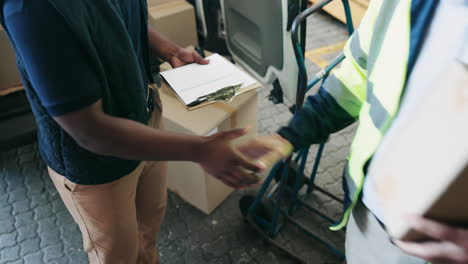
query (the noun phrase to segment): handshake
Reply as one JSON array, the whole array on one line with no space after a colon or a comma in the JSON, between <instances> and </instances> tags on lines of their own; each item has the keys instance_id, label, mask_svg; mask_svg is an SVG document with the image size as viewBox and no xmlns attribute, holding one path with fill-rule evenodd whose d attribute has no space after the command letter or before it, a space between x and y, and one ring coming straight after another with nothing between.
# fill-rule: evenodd
<instances>
[{"instance_id":1,"label":"handshake","mask_svg":"<svg viewBox=\"0 0 468 264\"><path fill-rule=\"evenodd\" d=\"M291 154L293 150L292 144L278 134L273 134L265 136L259 136L243 144L236 146L231 145L233 140L246 134L249 129L233 129L235 130L224 131L205 138L204 143L197 152L199 157L195 161L201 165L206 171L230 187L238 189L259 183L260 179L257 174L274 165L275 163Z\"/></svg>"}]
</instances>

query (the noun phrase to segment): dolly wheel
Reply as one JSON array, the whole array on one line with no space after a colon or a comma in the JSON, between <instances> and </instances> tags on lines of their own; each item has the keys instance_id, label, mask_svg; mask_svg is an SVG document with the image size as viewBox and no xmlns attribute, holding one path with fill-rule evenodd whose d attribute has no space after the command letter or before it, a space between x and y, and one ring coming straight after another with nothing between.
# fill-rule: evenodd
<instances>
[{"instance_id":1,"label":"dolly wheel","mask_svg":"<svg viewBox=\"0 0 468 264\"><path fill-rule=\"evenodd\" d=\"M249 208L250 208L254 201L255 201L256 197L251 195L245 195L240 199L239 204L240 210L244 218L247 218ZM270 209L262 202L260 202L254 211L255 215L263 218L267 221L271 221L272 217L272 214Z\"/></svg>"}]
</instances>

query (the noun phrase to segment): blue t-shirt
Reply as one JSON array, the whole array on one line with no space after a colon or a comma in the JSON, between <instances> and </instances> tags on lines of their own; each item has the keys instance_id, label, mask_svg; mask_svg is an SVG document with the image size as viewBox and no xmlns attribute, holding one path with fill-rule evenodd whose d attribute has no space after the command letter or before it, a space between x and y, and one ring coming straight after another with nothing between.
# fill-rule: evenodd
<instances>
[{"instance_id":1,"label":"blue t-shirt","mask_svg":"<svg viewBox=\"0 0 468 264\"><path fill-rule=\"evenodd\" d=\"M26 71L34 88L40 99L42 104L51 116L58 116L73 112L92 104L101 98L101 90L97 75L93 70L87 57L77 38L67 26L63 18L47 0L2 0L1 10L12 41L16 47L17 55L21 57ZM140 1L124 0L116 0L115 6L125 25L142 69L145 69L141 41L143 32L142 22ZM63 61L69 62L68 66L63 68Z\"/></svg>"}]
</instances>

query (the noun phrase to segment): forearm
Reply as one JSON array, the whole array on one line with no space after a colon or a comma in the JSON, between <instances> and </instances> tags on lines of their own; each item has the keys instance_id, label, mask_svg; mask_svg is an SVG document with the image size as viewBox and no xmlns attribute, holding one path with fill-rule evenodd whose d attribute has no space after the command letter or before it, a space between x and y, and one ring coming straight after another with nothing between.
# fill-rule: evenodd
<instances>
[{"instance_id":1,"label":"forearm","mask_svg":"<svg viewBox=\"0 0 468 264\"><path fill-rule=\"evenodd\" d=\"M176 44L160 33L153 27L150 24L148 27L148 36L150 49L153 55L160 59L164 61L168 61L178 53L181 47Z\"/></svg>"},{"instance_id":2,"label":"forearm","mask_svg":"<svg viewBox=\"0 0 468 264\"><path fill-rule=\"evenodd\" d=\"M200 149L204 141L204 137L185 135L168 132L160 129L155 129L131 120L113 117L107 115L96 122L96 126L86 140L82 141L82 146L91 151L99 154L135 160L157 160L161 161L172 160L197 161L197 157Z\"/></svg>"}]
</instances>

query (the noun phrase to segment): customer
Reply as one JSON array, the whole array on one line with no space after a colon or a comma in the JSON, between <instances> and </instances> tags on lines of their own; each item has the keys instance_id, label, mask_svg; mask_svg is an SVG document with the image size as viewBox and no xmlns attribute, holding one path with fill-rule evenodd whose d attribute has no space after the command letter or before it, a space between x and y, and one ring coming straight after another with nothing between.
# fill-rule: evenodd
<instances>
[{"instance_id":1,"label":"customer","mask_svg":"<svg viewBox=\"0 0 468 264\"><path fill-rule=\"evenodd\" d=\"M167 132L161 129L161 104L158 93L154 87L149 62L150 53L169 63L174 67L195 62L203 64L209 63L196 53L180 48L148 25L146 0L117 0L107 1L85 0L74 1L62 0L0 0L0 20L16 50L20 72L39 129L38 138L41 155L48 167L49 173L66 206L82 232L84 247L92 264L141 263L160 263L155 244L166 206L166 165L163 161L180 160L197 162L208 172L234 188L244 187L249 170L261 170L259 166L249 161L229 144L231 140L246 134L244 129L222 132L209 137L191 136Z\"/></svg>"}]
</instances>

